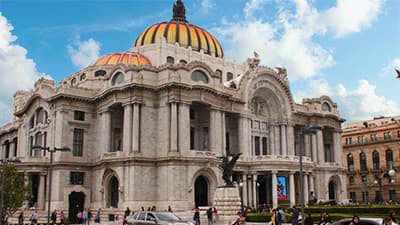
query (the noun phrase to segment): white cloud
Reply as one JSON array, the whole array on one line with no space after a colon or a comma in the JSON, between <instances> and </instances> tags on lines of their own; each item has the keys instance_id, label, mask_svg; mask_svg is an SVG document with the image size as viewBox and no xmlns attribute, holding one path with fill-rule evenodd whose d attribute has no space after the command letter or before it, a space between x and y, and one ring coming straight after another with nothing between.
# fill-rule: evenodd
<instances>
[{"instance_id":1,"label":"white cloud","mask_svg":"<svg viewBox=\"0 0 400 225\"><path fill-rule=\"evenodd\" d=\"M83 41L77 40L73 45L69 45L67 46L68 54L69 54L74 65L80 68L83 68L88 66L95 62L99 57L100 51L100 44L96 41L94 39L90 38L89 40Z\"/></svg>"},{"instance_id":2,"label":"white cloud","mask_svg":"<svg viewBox=\"0 0 400 225\"><path fill-rule=\"evenodd\" d=\"M400 70L400 58L397 58L392 60L380 71L382 72L378 75L382 78L385 77L397 77L397 73L395 72L395 68L396 69Z\"/></svg>"},{"instance_id":3,"label":"white cloud","mask_svg":"<svg viewBox=\"0 0 400 225\"><path fill-rule=\"evenodd\" d=\"M349 122L351 122L370 119L377 116L392 116L400 114L400 105L393 100L377 94L376 91L376 86L370 83L366 80L358 80L357 86L354 90L350 90L345 87L344 84L339 84L335 87L331 87L326 80L320 79L322 80L313 80L309 82L309 87L307 88L307 92L300 92L296 94L296 101L298 101L305 97L316 97L322 95L329 95L338 105L341 116L345 118Z\"/></svg>"},{"instance_id":4,"label":"white cloud","mask_svg":"<svg viewBox=\"0 0 400 225\"><path fill-rule=\"evenodd\" d=\"M35 62L31 59L27 58L27 50L21 46L12 43L18 38L11 33L14 28L0 12L0 88L0 111L2 112L0 115L0 125L11 121L12 113L13 96L16 90L32 89L35 81L43 76L49 77L37 71Z\"/></svg>"},{"instance_id":5,"label":"white cloud","mask_svg":"<svg viewBox=\"0 0 400 225\"><path fill-rule=\"evenodd\" d=\"M262 4L267 0L251 0L246 3L244 10L245 19L239 22L228 22L227 18L223 18L221 26L213 29L216 34L222 39L222 43L226 45L226 52L229 57L239 61L244 61L254 51L258 52L262 61L262 64L272 66L285 66L288 70L288 75L291 80L313 77L321 70L334 65L333 52L332 50L319 44L316 40L316 36L326 35L328 31L337 37L341 37L354 32L358 32L367 27L376 19L383 6L384 0L365 1L361 0L352 1L338 0L336 5L324 11L319 11L306 0L292 0L296 7L293 9L279 1L278 2L281 6L275 20L267 22L261 19L262 14L258 14L260 18L256 18L255 10L262 10ZM354 7L355 2L358 6ZM351 6L355 9L350 10Z\"/></svg>"},{"instance_id":6,"label":"white cloud","mask_svg":"<svg viewBox=\"0 0 400 225\"><path fill-rule=\"evenodd\" d=\"M214 7L215 5L214 1L212 0L202 0L201 2L201 6L203 11L208 12L208 10Z\"/></svg>"}]
</instances>

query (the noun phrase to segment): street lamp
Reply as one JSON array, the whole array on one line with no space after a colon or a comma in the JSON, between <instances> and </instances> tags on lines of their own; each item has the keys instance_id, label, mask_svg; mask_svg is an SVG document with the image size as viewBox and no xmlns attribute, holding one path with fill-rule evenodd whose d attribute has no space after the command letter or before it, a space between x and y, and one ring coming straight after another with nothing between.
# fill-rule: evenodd
<instances>
[{"instance_id":1,"label":"street lamp","mask_svg":"<svg viewBox=\"0 0 400 225\"><path fill-rule=\"evenodd\" d=\"M302 160L304 148L303 143L303 139L305 134L316 134L317 131L322 129L322 127L318 125L311 125L311 126L307 128L301 127L297 135L298 144L299 148L299 155L300 175L300 188L301 208L301 214L304 219L304 182L303 165Z\"/></svg>"},{"instance_id":2,"label":"street lamp","mask_svg":"<svg viewBox=\"0 0 400 225\"><path fill-rule=\"evenodd\" d=\"M376 198L376 200L378 203L382 203L383 202L382 187L382 178L388 178L389 182L390 183L394 183L394 179L393 178L395 175L395 170L391 168L381 176L377 174L376 173L375 178L376 180L374 182L376 185L377 183L379 188L378 195Z\"/></svg>"},{"instance_id":3,"label":"street lamp","mask_svg":"<svg viewBox=\"0 0 400 225\"><path fill-rule=\"evenodd\" d=\"M58 148L54 147L53 149L50 149L50 147L45 147L37 145L33 145L35 146L32 146L32 150L39 150L46 151L50 153L50 161L48 171L49 178L48 191L48 213L47 224L50 224L50 217L51 211L50 207L51 203L51 194L52 176L52 169L53 157L53 153L54 153L58 151L64 152L68 152L72 150L68 147Z\"/></svg>"},{"instance_id":4,"label":"street lamp","mask_svg":"<svg viewBox=\"0 0 400 225\"><path fill-rule=\"evenodd\" d=\"M18 163L22 162L18 159L16 158L11 159L6 158L2 159L0 161L3 165L2 175L1 188L0 203L0 224L3 225L3 205L4 199L5 185L5 181L7 173L6 171L7 167L7 164L10 162L14 163Z\"/></svg>"}]
</instances>

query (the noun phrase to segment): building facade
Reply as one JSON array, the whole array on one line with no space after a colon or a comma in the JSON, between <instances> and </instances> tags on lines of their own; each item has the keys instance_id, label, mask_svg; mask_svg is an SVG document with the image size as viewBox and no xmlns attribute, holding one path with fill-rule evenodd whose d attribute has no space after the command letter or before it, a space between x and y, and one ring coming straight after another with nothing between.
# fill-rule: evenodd
<instances>
[{"instance_id":1,"label":"building facade","mask_svg":"<svg viewBox=\"0 0 400 225\"><path fill-rule=\"evenodd\" d=\"M305 202L311 198L340 200L347 197L345 173L342 165L341 130L341 119L336 104L327 96L303 100L302 104L296 104L292 98L285 68L262 67L257 55L240 64L225 59L221 45L215 37L205 30L186 21L184 4L179 0L174 4L172 20L152 25L139 35L132 48L126 52L109 54L97 60L94 64L63 79L58 87L53 80L40 79L36 82L33 91L17 91L14 97L14 119L0 129L0 140L3 145L2 157L17 157L21 159L20 169L27 172L33 192L31 203L44 210L47 196L49 153L33 149L34 144L52 148L67 146L73 151L54 153L51 209L62 209L69 212L70 217L74 217L77 207L100 208L110 211L121 211L127 207L136 209L153 205L165 210L169 204L176 210L186 210L198 206L212 206L215 189L223 183L219 157L237 153L242 153L234 169L234 179L240 191L243 205L256 208L263 204L274 208L280 204L292 205L300 201L299 155L302 148L304 174ZM300 131L313 124L319 124L323 128L314 134L300 135Z\"/></svg>"},{"instance_id":2,"label":"building facade","mask_svg":"<svg viewBox=\"0 0 400 225\"><path fill-rule=\"evenodd\" d=\"M342 135L343 153L343 159L344 165L347 165L347 191L349 199L359 203L386 202L398 202L400 198L397 193L400 188L399 177L397 172L400 168L400 116L395 117L381 117L370 120L346 124L344 127ZM389 175L389 170L394 170L394 175Z\"/></svg>"}]
</instances>

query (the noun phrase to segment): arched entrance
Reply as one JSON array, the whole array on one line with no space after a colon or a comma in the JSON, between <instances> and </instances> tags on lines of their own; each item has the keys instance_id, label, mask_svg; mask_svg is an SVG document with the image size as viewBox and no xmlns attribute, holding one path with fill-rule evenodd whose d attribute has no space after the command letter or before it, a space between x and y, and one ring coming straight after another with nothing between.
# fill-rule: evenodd
<instances>
[{"instance_id":1,"label":"arched entrance","mask_svg":"<svg viewBox=\"0 0 400 225\"><path fill-rule=\"evenodd\" d=\"M336 198L336 185L334 181L330 181L328 186L329 192L329 199L331 200L335 200Z\"/></svg>"},{"instance_id":2,"label":"arched entrance","mask_svg":"<svg viewBox=\"0 0 400 225\"><path fill-rule=\"evenodd\" d=\"M195 184L195 188L194 192L195 196L195 205L198 206L208 206L208 183L207 179L203 176L200 176L196 179Z\"/></svg>"},{"instance_id":3,"label":"arched entrance","mask_svg":"<svg viewBox=\"0 0 400 225\"><path fill-rule=\"evenodd\" d=\"M119 196L119 192L118 187L119 189L119 184L118 179L114 176L110 179L108 187L108 207L118 208Z\"/></svg>"},{"instance_id":4,"label":"arched entrance","mask_svg":"<svg viewBox=\"0 0 400 225\"><path fill-rule=\"evenodd\" d=\"M85 196L83 192L72 192L69 196L69 219L71 224L78 224L79 222L77 216L78 211L82 212L84 208L84 200Z\"/></svg>"}]
</instances>

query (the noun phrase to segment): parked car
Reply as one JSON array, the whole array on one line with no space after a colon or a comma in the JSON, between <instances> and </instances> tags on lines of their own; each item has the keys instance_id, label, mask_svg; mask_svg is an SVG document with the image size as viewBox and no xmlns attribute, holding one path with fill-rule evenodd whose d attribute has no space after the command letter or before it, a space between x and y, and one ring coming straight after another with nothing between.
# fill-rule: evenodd
<instances>
[{"instance_id":1,"label":"parked car","mask_svg":"<svg viewBox=\"0 0 400 225\"><path fill-rule=\"evenodd\" d=\"M383 218L360 218L360 225L383 225ZM334 222L332 225L349 225L351 223L352 219L350 218L345 218L347 219L342 219ZM398 224L393 222L392 225L398 225Z\"/></svg>"},{"instance_id":2,"label":"parked car","mask_svg":"<svg viewBox=\"0 0 400 225\"><path fill-rule=\"evenodd\" d=\"M127 217L126 220L129 225L194 225L192 222L188 221L184 221L182 220L174 214L170 212L166 212L144 211L139 211L134 214Z\"/></svg>"}]
</instances>

